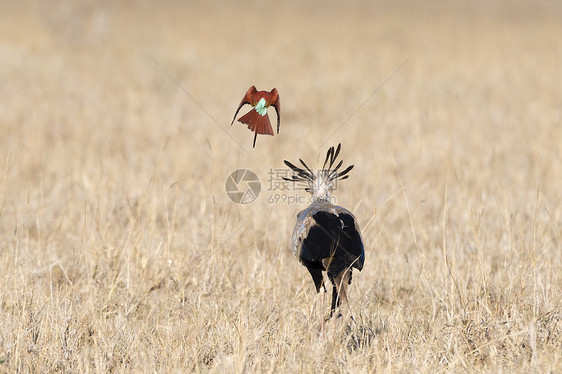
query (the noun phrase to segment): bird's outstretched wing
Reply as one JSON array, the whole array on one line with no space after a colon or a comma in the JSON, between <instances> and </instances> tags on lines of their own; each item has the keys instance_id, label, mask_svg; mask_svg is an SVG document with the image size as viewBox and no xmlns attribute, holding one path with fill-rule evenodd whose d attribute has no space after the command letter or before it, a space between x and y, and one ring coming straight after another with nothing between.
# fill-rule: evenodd
<instances>
[{"instance_id":1,"label":"bird's outstretched wing","mask_svg":"<svg viewBox=\"0 0 562 374\"><path fill-rule=\"evenodd\" d=\"M274 88L271 92L270 103L268 104L272 106L275 108L277 116L277 134L279 134L280 122L281 108L279 95L277 90Z\"/></svg>"},{"instance_id":2,"label":"bird's outstretched wing","mask_svg":"<svg viewBox=\"0 0 562 374\"><path fill-rule=\"evenodd\" d=\"M258 102L254 103L253 100L257 91L258 90L254 87L256 86L251 86L246 93L242 99L236 111L230 126L232 126L240 110L245 104L249 104L253 106L255 106Z\"/></svg>"}]
</instances>

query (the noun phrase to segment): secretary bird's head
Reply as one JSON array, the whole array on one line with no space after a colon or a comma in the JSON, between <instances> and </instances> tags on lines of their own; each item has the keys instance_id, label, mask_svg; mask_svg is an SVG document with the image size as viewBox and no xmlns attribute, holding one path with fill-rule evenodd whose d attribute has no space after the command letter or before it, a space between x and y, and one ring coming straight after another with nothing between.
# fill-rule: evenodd
<instances>
[{"instance_id":1,"label":"secretary bird's head","mask_svg":"<svg viewBox=\"0 0 562 374\"><path fill-rule=\"evenodd\" d=\"M355 165L351 165L342 171L338 172L343 163L343 159L334 167L335 162L341 149L341 144L338 144L337 148L330 147L327 153L325 161L321 170L315 174L301 158L299 160L305 169L296 166L285 159L284 163L296 173L289 178L282 178L285 180L295 182L306 182L308 186L305 190L312 194L313 200L317 202L329 202L332 192L336 185L337 180L343 180L349 178L349 173Z\"/></svg>"}]
</instances>

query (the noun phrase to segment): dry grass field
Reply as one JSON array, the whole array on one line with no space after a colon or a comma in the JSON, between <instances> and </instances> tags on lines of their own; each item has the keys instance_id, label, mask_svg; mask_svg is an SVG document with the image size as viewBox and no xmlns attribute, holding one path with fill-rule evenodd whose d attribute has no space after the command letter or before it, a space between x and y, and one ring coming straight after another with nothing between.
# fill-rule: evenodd
<instances>
[{"instance_id":1,"label":"dry grass field","mask_svg":"<svg viewBox=\"0 0 562 374\"><path fill-rule=\"evenodd\" d=\"M79 1L1 2L0 27L0 372L117 372L349 372L428 373L451 372L562 372L562 4L558 2L511 1L431 3L412 1L175 2ZM296 215L307 204L293 201L305 192L276 189L284 158L294 161L301 157L318 168L328 147L341 142L344 162L356 164L351 176L334 191L337 203L354 211L363 232L367 258L362 272L356 272L349 294L355 323L346 317L328 322L321 334L321 305L307 270L290 254L289 242ZM251 148L253 136L241 123L229 124L244 91L253 83L260 89L278 88L283 108L280 135L258 137L255 150ZM252 169L263 185L257 200L244 206L233 203L225 192L226 177L237 168Z\"/></svg>"}]
</instances>

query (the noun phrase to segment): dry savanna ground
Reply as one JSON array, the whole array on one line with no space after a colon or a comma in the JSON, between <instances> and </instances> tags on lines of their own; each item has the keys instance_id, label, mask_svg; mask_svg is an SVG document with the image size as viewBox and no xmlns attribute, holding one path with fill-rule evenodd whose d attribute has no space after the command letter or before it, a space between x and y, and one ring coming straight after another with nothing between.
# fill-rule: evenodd
<instances>
[{"instance_id":1,"label":"dry savanna ground","mask_svg":"<svg viewBox=\"0 0 562 374\"><path fill-rule=\"evenodd\" d=\"M0 27L0 372L421 372L562 372L562 42L562 5L558 2L511 1L450 3L351 1L253 2L98 2L86 1L2 2ZM349 300L355 323L346 316L321 326L322 307L308 273L291 255L288 244L296 213L307 204L293 201L304 192L277 189L284 159L304 159L317 168L329 146L342 142L345 162L356 164L350 178L337 186L336 202L355 211L366 246L365 268L355 273ZM278 88L282 100L281 134L260 137L252 150L252 135L241 123L229 124L244 91L253 83L260 89ZM250 168L261 178L262 191L254 203L235 205L225 193L225 180L237 168Z\"/></svg>"}]
</instances>

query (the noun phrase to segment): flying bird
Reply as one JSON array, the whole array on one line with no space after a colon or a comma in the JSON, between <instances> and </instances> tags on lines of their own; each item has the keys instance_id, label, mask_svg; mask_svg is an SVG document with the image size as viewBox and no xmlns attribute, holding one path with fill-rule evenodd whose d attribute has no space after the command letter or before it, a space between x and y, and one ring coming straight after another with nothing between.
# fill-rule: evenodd
<instances>
[{"instance_id":1,"label":"flying bird","mask_svg":"<svg viewBox=\"0 0 562 374\"><path fill-rule=\"evenodd\" d=\"M270 135L274 135L267 111L270 105L275 108L277 116L277 134L279 133L280 119L280 104L279 95L277 89L273 88L270 92L266 91L257 91L256 86L251 86L242 99L232 121L231 126L234 122L241 108L246 104L250 104L253 108L247 113L238 119L239 122L247 124L249 129L255 132L253 144L254 149L256 140L258 134Z\"/></svg>"},{"instance_id":2,"label":"flying bird","mask_svg":"<svg viewBox=\"0 0 562 374\"><path fill-rule=\"evenodd\" d=\"M327 273L328 278L332 284L332 300L329 319L344 300L348 304L347 286L351 284L353 267L362 271L365 258L364 246L358 225L354 216L349 210L331 203L331 195L337 181L347 179L354 165L352 165L340 171L343 161L335 164L341 148L341 144L335 149L331 146L327 153L323 168L315 174L302 159L299 159L304 168L298 167L285 159L284 163L296 173L290 177L283 179L294 182L303 182L309 186L305 190L312 194L312 204L298 214L296 223L292 236L291 251L311 274L317 293L321 293L323 299L326 292L323 273Z\"/></svg>"}]
</instances>

